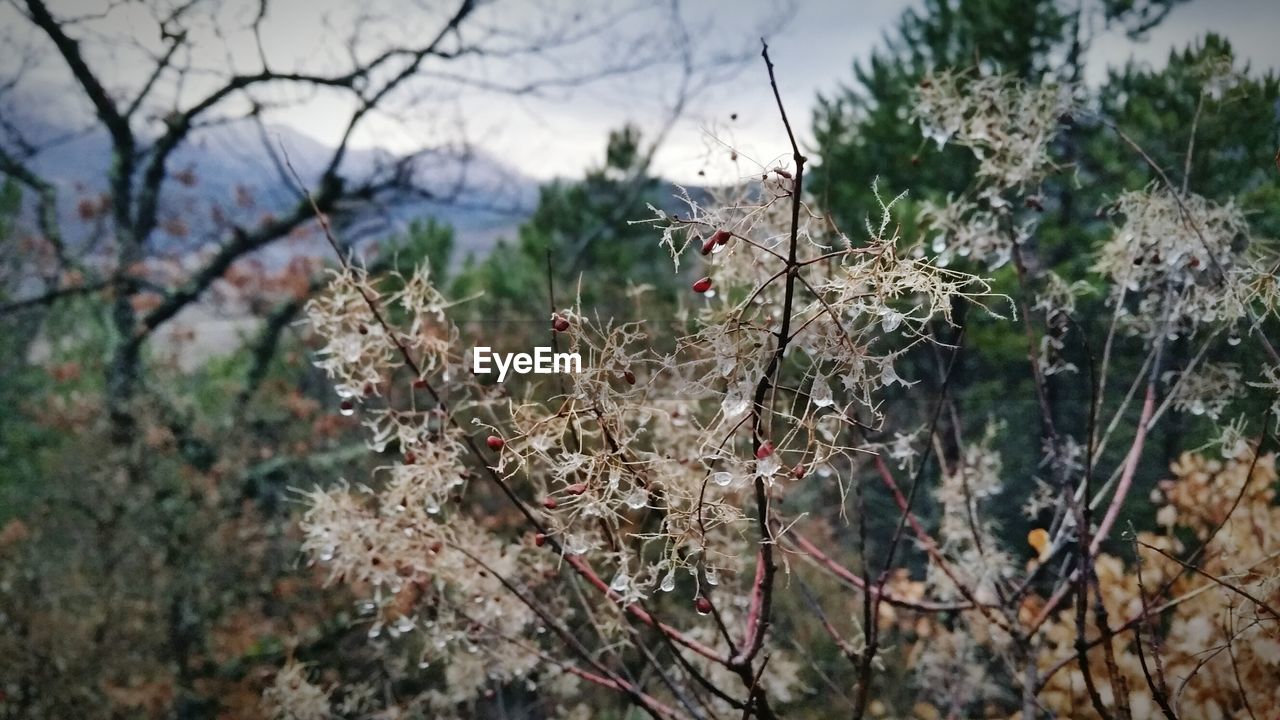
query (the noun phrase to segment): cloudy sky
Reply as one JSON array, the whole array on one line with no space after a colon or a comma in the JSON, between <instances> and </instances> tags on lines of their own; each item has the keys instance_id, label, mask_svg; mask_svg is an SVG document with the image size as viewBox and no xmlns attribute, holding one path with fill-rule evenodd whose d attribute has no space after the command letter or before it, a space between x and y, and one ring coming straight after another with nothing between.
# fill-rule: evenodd
<instances>
[{"instance_id":1,"label":"cloudy sky","mask_svg":"<svg viewBox=\"0 0 1280 720\"><path fill-rule=\"evenodd\" d=\"M372 116L353 137L355 146L378 146L402 152L464 137L524 174L540 179L576 175L601 161L607 132L630 120L652 134L664 125L684 76L679 48L688 47L695 72L681 113L656 158L658 172L680 181L723 180L747 174L785 153L786 143L758 52L760 35L768 38L788 112L804 140L816 96L852 80L852 62L867 57L905 9L917 4L908 0L696 0L656 2L633 0L504 0L482 6L476 26L487 29L495 47L517 48L514 37L549 36L570 37L585 28L593 30L544 52L498 53L441 65L389 113ZM180 83L158 84L159 115L165 102L182 107L203 94L221 71L256 72L265 56L276 70L287 66L318 71L340 68L351 59L342 41L360 23L364 54L389 43L422 41L456 3L442 0L393 0L364 4L335 0L275 0L262 26L262 50L244 27L257 11L257 0L210 0L192 29L208 40L187 61L199 69ZM1210 31L1225 35L1255 69L1280 67L1280 47L1273 28L1280 27L1280 3L1275 0L1193 0L1176 8L1145 42L1134 43L1118 32L1102 32L1095 42L1088 74L1095 82L1109 65L1132 59L1160 67L1172 47L1181 47ZM137 86L145 76L147 56L162 42L145 3L113 3L105 14L106 0L48 0L60 17L86 16L70 30L83 38L111 87ZM3 60L11 69L22 52L44 59L31 74L42 105L68 116L88 110L67 88L66 71L10 5L0 6L0 38L13 52ZM349 96L271 88L264 99L281 107L269 113L270 121L289 125L327 144L338 140L352 106ZM570 88L552 83L530 93L496 90L546 78L597 77L596 81ZM576 24L558 27L552 19L571 16ZM739 152L738 165L728 163L730 146ZM451 82L450 75L468 77L468 83Z\"/></svg>"},{"instance_id":2,"label":"cloudy sky","mask_svg":"<svg viewBox=\"0 0 1280 720\"><path fill-rule=\"evenodd\" d=\"M720 45L731 50L750 48L750 56L733 79L699 93L657 156L658 170L675 179L696 182L699 169L717 180L752 171L750 159L765 163L785 152L785 138L774 107L763 65L755 58L756 38L762 31L769 41L788 110L797 129L806 134L817 93L829 92L852 79L851 63L867 56L910 3L899 0L796 0L782 12L790 16L780 20L779 3L773 0L737 0L733 2L688 3L706 13L688 12L690 24L707 32L700 42ZM477 133L489 148L526 173L542 178L578 174L584 166L600 162L606 132L629 120L653 128L664 118L663 108L632 91L631 80L604 81L554 99L491 97L475 98L498 121L478 126ZM1171 47L1181 47L1212 31L1228 36L1240 57L1249 59L1255 69L1280 67L1280 46L1274 30L1280 26L1280 3L1275 0L1194 0L1175 9L1145 42L1135 43L1119 32L1103 32L1095 42L1089 76L1094 82L1103 76L1106 66L1133 60L1162 67ZM726 145L737 149L744 159L737 167L728 163Z\"/></svg>"}]
</instances>

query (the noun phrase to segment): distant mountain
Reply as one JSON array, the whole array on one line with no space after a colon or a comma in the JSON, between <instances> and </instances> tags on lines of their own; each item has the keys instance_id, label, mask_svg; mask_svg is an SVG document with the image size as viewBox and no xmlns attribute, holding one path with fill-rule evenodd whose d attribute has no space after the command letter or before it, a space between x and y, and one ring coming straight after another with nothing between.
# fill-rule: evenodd
<instances>
[{"instance_id":1,"label":"distant mountain","mask_svg":"<svg viewBox=\"0 0 1280 720\"><path fill-rule=\"evenodd\" d=\"M179 252L221 239L220 219L251 227L264 216L291 208L297 197L291 183L274 164L266 143L285 150L304 181L315 184L331 156L333 149L287 126L272 126L263 131L249 122L234 122L198 130L170 156L161 207L161 228L153 241L153 252ZM363 212L356 222L345 229L349 237L384 237L416 219L434 218L456 228L459 255L487 252L499 236L511 236L519 223L531 213L537 198L538 183L481 151L435 153L417 158L413 166L413 180L445 200L433 200L422 196L400 197ZM36 142L55 140L28 162L34 170L60 188L60 209L68 242L77 247L91 241L99 230L91 218L93 206L106 194L111 145L105 131L97 128L79 133L59 131L55 126L44 124L22 129ZM399 158L377 148L349 150L339 169L350 185L389 172ZM270 265L296 254L321 251L316 243L304 240L273 244L259 256Z\"/></svg>"}]
</instances>

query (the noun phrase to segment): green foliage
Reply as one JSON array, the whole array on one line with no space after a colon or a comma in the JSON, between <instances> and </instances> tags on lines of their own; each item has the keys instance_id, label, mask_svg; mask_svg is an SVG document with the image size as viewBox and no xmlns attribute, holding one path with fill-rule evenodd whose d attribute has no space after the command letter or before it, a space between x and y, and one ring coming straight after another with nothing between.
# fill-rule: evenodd
<instances>
[{"instance_id":1,"label":"green foliage","mask_svg":"<svg viewBox=\"0 0 1280 720\"><path fill-rule=\"evenodd\" d=\"M406 275L411 273L414 266L425 261L431 269L432 276L442 283L448 280L456 244L454 228L431 218L423 220L413 220L404 234L389 240L384 251L393 254L392 264L395 270Z\"/></svg>"},{"instance_id":2,"label":"green foliage","mask_svg":"<svg viewBox=\"0 0 1280 720\"><path fill-rule=\"evenodd\" d=\"M483 293L479 300L469 305L477 316L543 318L549 310L547 298L548 262L555 287L557 306L564 307L580 296L583 305L605 316L626 312L622 290L630 283L651 285L670 294L675 278L666 257L658 251L650 228L629 222L651 214L646 205L657 202L659 182L648 175L649 159L637 130L629 126L610 134L603 166L588 171L583 181L555 181L542 187L537 208L512 241L501 240L489 256L481 260L468 258L453 286L453 294L461 298Z\"/></svg>"}]
</instances>

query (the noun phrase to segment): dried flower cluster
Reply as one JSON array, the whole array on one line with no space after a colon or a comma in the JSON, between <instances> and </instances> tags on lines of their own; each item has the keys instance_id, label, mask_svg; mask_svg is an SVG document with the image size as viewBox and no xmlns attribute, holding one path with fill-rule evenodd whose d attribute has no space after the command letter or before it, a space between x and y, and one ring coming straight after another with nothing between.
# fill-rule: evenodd
<instances>
[{"instance_id":1,"label":"dried flower cluster","mask_svg":"<svg viewBox=\"0 0 1280 720\"><path fill-rule=\"evenodd\" d=\"M805 687L802 660L775 631L779 573L815 566L853 594L838 617L798 579L823 632L852 664L855 716L890 712L873 694L890 644L900 643L922 697L916 710L960 716L1011 707L1088 717L1115 706L1143 718L1168 705L1188 717L1227 717L1244 706L1217 689L1231 685L1268 715L1280 704L1267 681L1277 661L1277 568L1274 456L1260 457L1242 419L1220 432L1226 463L1185 455L1161 489L1157 531L1133 537L1142 564L1128 568L1102 545L1117 542L1148 434L1170 410L1214 421L1233 415L1247 385L1275 390L1277 371L1207 361L1205 349L1170 370L1164 352L1174 338L1237 343L1275 308L1240 210L1160 185L1122 196L1112 209L1118 226L1094 262L1102 287L1029 270L1019 253L1037 229L1037 185L1056 168L1049 151L1070 93L991 77L938 73L921 84L916 114L927 137L971 148L979 159L973 196L922 211L930 246L897 237L890 199L859 242L842 233L802 195L805 159L794 145L793 160L703 204L684 192L682 213L654 210L655 239L692 277L671 350L658 350L658 322L610 322L578 304L547 309L555 342L583 357L582 371L545 382L512 381L498 388L467 372L459 333L425 268L385 288L348 263L307 313L322 344L318 362L337 386L343 412L358 413L384 463L364 485L335 484L306 493L305 547L314 561L366 598L370 640L416 659L402 671L432 679L409 703L448 717L500 686L533 688L563 716L577 716L583 683L610 690L653 717L774 716ZM1029 363L1044 421L1034 447L1045 475L1028 498L1011 498L997 423L970 439L947 401L948 368L927 421L885 408L885 399L919 392L901 359L920 349L958 356L955 307L1007 302L976 276L942 266L962 258L993 268L1015 259ZM1088 400L1085 432L1058 425L1048 382L1084 375L1068 358L1080 299L1093 292L1108 298L1114 317L1105 352L1122 324L1147 358L1131 382L1106 384L1108 354L1088 374L1090 383L1129 389L1117 401ZM1034 553L1002 544L998 505L1010 502L1049 522L1027 536ZM811 538L842 519L858 526L857 571ZM868 544L867 487L878 483L897 508L891 535ZM841 504L823 517L812 502L834 487Z\"/></svg>"},{"instance_id":2,"label":"dried flower cluster","mask_svg":"<svg viewBox=\"0 0 1280 720\"><path fill-rule=\"evenodd\" d=\"M1035 213L1018 218L1019 209L1044 210L1035 192L1046 175L1056 168L1050 150L1064 115L1072 108L1071 88L1048 85L1030 87L1000 75L977 77L955 72L937 72L926 77L916 89L917 98L913 114L926 138L935 141L939 149L950 142L970 149L979 162L975 177L979 187L972 197L950 199L942 206L926 200L921 212L921 222L931 231L931 248L945 265L955 257L969 258L995 268L1009 262L1014 244L1023 242L1034 231Z\"/></svg>"}]
</instances>

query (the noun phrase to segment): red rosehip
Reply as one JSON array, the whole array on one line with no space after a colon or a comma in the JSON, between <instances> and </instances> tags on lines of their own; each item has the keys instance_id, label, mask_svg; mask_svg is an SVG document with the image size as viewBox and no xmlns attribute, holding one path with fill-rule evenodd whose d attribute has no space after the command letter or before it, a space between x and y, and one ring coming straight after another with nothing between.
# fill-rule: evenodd
<instances>
[{"instance_id":1,"label":"red rosehip","mask_svg":"<svg viewBox=\"0 0 1280 720\"><path fill-rule=\"evenodd\" d=\"M807 472L807 467L803 464L798 464L792 469L792 474L796 479L800 479L804 477Z\"/></svg>"},{"instance_id":2,"label":"red rosehip","mask_svg":"<svg viewBox=\"0 0 1280 720\"><path fill-rule=\"evenodd\" d=\"M732 239L732 233L723 229L719 229L711 236L711 240L713 240L716 245L725 245Z\"/></svg>"},{"instance_id":3,"label":"red rosehip","mask_svg":"<svg viewBox=\"0 0 1280 720\"><path fill-rule=\"evenodd\" d=\"M630 385L636 385L636 377L634 373L630 370L626 370L623 374L625 381Z\"/></svg>"},{"instance_id":4,"label":"red rosehip","mask_svg":"<svg viewBox=\"0 0 1280 720\"><path fill-rule=\"evenodd\" d=\"M766 441L759 446L755 453L756 460L762 460L772 455L774 451L774 447L772 441Z\"/></svg>"},{"instance_id":5,"label":"red rosehip","mask_svg":"<svg viewBox=\"0 0 1280 720\"><path fill-rule=\"evenodd\" d=\"M698 596L695 600L695 608L698 613L704 615L709 614L712 610L712 605L709 599L704 596Z\"/></svg>"},{"instance_id":6,"label":"red rosehip","mask_svg":"<svg viewBox=\"0 0 1280 720\"><path fill-rule=\"evenodd\" d=\"M502 449L505 444L505 440L499 436L491 435L487 437L486 442L489 448L496 451Z\"/></svg>"},{"instance_id":7,"label":"red rosehip","mask_svg":"<svg viewBox=\"0 0 1280 720\"><path fill-rule=\"evenodd\" d=\"M692 286L693 291L697 293L704 293L711 289L712 285L712 280L708 277L703 277L695 282Z\"/></svg>"},{"instance_id":8,"label":"red rosehip","mask_svg":"<svg viewBox=\"0 0 1280 720\"><path fill-rule=\"evenodd\" d=\"M415 454L411 451L407 451L404 456L404 464L414 464L416 458Z\"/></svg>"},{"instance_id":9,"label":"red rosehip","mask_svg":"<svg viewBox=\"0 0 1280 720\"><path fill-rule=\"evenodd\" d=\"M710 254L716 245L715 237L712 236L705 239L701 247L701 254L705 256Z\"/></svg>"},{"instance_id":10,"label":"red rosehip","mask_svg":"<svg viewBox=\"0 0 1280 720\"><path fill-rule=\"evenodd\" d=\"M540 547L544 546L547 540L547 536L543 533L536 533L534 537L534 542L537 547Z\"/></svg>"},{"instance_id":11,"label":"red rosehip","mask_svg":"<svg viewBox=\"0 0 1280 720\"><path fill-rule=\"evenodd\" d=\"M425 389L428 384L426 378L418 378L413 381L413 387L416 389Z\"/></svg>"},{"instance_id":12,"label":"red rosehip","mask_svg":"<svg viewBox=\"0 0 1280 720\"><path fill-rule=\"evenodd\" d=\"M586 492L587 487L585 483L575 483L567 486L566 491L573 495L581 495Z\"/></svg>"},{"instance_id":13,"label":"red rosehip","mask_svg":"<svg viewBox=\"0 0 1280 720\"><path fill-rule=\"evenodd\" d=\"M570 326L569 320L558 314L554 314L552 323L553 329L557 332L566 332Z\"/></svg>"},{"instance_id":14,"label":"red rosehip","mask_svg":"<svg viewBox=\"0 0 1280 720\"><path fill-rule=\"evenodd\" d=\"M558 501L554 497L548 496L543 501L543 505L546 509L551 510L555 510L558 506Z\"/></svg>"}]
</instances>

